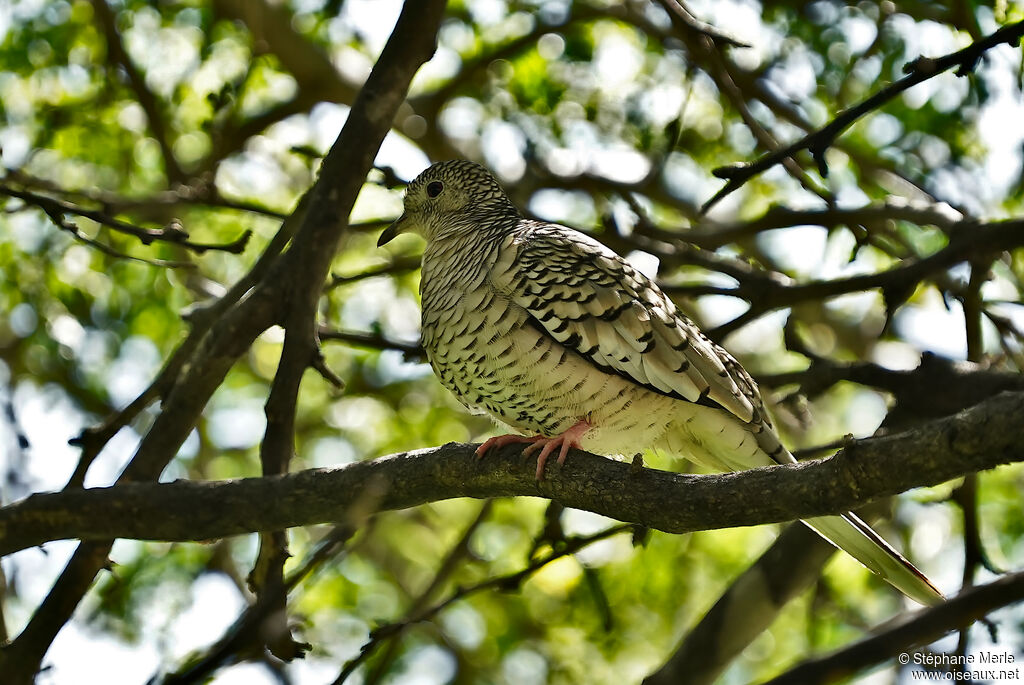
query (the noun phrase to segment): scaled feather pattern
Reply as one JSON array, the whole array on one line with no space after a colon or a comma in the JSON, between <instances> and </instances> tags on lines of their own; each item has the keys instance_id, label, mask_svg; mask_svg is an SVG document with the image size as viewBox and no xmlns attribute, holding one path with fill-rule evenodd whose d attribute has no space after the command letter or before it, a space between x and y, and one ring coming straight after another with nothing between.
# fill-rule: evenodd
<instances>
[{"instance_id":1,"label":"scaled feather pattern","mask_svg":"<svg viewBox=\"0 0 1024 685\"><path fill-rule=\"evenodd\" d=\"M458 160L433 164L407 187L404 214L381 235L381 246L401 232L414 232L425 238L421 283L423 349L439 379L470 411L487 414L515 434L534 437L492 439L482 450L503 440L532 442L541 449L537 477L541 477L548 453L560 445L562 461L570 445L604 455L632 454L646 447L684 457L716 470L731 471L795 461L774 430L755 382L736 359L702 332L655 283L597 240L565 226L523 218L491 173L476 163ZM808 525L915 600L930 605L943 597L924 575L854 514L846 514L806 520Z\"/></svg>"}]
</instances>

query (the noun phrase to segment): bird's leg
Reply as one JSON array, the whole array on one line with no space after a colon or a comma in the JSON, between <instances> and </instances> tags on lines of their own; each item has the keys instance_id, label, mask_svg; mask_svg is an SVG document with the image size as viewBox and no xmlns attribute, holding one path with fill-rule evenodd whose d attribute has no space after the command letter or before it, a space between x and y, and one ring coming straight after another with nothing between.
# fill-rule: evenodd
<instances>
[{"instance_id":1,"label":"bird's leg","mask_svg":"<svg viewBox=\"0 0 1024 685\"><path fill-rule=\"evenodd\" d=\"M531 443L523 451L524 455L529 456L539 449L537 472L537 479L542 481L544 468L547 458L556 448L560 447L559 455L557 459L559 464L563 464L571 447L580 448L579 440L592 426L585 420L581 420L556 437L534 436L506 435L489 438L476 449L475 453L478 459L483 457L489 450L516 443Z\"/></svg>"},{"instance_id":2,"label":"bird's leg","mask_svg":"<svg viewBox=\"0 0 1024 685\"><path fill-rule=\"evenodd\" d=\"M500 448L508 444L521 443L532 443L538 440L544 440L543 436L525 436L510 434L489 438L484 442L475 450L475 454L478 459L483 458L488 451L495 448Z\"/></svg>"},{"instance_id":3,"label":"bird's leg","mask_svg":"<svg viewBox=\"0 0 1024 685\"><path fill-rule=\"evenodd\" d=\"M570 448L580 448L580 439L592 426L585 420L581 420L559 435L551 438L539 437L531 439L533 443L522 451L527 457L539 449L540 453L538 456L536 476L537 480L542 480L547 458L556 448L560 447L559 454L557 461L560 465L564 463Z\"/></svg>"}]
</instances>

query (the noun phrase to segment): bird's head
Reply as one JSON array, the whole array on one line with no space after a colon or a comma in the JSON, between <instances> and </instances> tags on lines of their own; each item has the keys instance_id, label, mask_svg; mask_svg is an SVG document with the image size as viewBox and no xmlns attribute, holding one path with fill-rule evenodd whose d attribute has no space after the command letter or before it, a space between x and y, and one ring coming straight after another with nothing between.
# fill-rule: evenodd
<instances>
[{"instance_id":1,"label":"bird's head","mask_svg":"<svg viewBox=\"0 0 1024 685\"><path fill-rule=\"evenodd\" d=\"M405 196L403 214L382 233L377 246L382 246L401 233L413 232L430 241L477 231L507 219L518 220L519 214L497 181L485 167L473 162L462 160L453 160L434 164L419 175L408 185Z\"/></svg>"}]
</instances>

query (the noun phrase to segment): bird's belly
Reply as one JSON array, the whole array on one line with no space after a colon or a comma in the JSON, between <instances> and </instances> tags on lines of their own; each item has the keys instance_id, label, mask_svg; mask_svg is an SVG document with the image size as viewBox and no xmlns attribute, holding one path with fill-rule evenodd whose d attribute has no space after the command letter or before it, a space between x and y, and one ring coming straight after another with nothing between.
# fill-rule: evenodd
<instances>
[{"instance_id":1,"label":"bird's belly","mask_svg":"<svg viewBox=\"0 0 1024 685\"><path fill-rule=\"evenodd\" d=\"M601 454L631 454L649 447L659 439L679 409L679 402L649 390L617 375L607 373L528 324L527 316L510 309L498 324L482 326L477 334L470 325L460 336L458 328L447 343L431 344L438 336L425 336L428 356L440 380L470 408L484 412L512 429L525 434L558 435L581 420L587 421L592 427L582 438L582 448Z\"/></svg>"}]
</instances>

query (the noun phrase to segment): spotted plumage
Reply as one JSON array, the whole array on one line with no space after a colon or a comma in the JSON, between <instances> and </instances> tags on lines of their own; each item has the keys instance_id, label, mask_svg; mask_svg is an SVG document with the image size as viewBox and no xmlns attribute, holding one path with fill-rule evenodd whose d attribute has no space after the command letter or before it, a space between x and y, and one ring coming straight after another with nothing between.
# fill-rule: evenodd
<instances>
[{"instance_id":1,"label":"spotted plumage","mask_svg":"<svg viewBox=\"0 0 1024 685\"><path fill-rule=\"evenodd\" d=\"M495 444L530 442L527 452L539 449L538 479L548 455L558 448L561 462L572 445L605 455L626 454L653 447L726 471L794 461L773 428L753 379L728 352L705 336L656 284L599 241L561 225L524 219L486 168L469 161L451 161L432 165L407 187L404 214L381 236L380 245L402 232L414 231L426 239L421 279L422 343L439 380L471 411L489 415L519 436L493 439L482 445L481 454ZM807 521L813 528L919 602L934 601L940 595L920 573L860 520L850 514Z\"/></svg>"}]
</instances>

